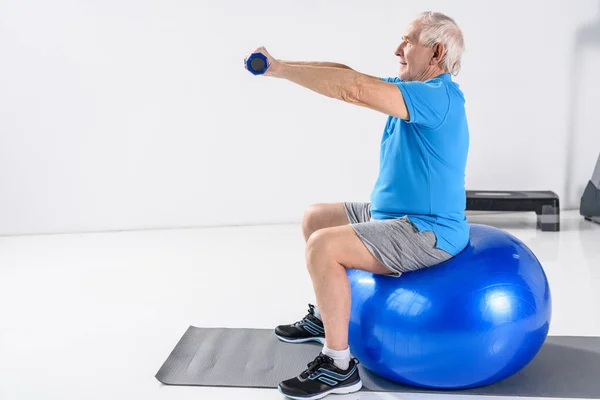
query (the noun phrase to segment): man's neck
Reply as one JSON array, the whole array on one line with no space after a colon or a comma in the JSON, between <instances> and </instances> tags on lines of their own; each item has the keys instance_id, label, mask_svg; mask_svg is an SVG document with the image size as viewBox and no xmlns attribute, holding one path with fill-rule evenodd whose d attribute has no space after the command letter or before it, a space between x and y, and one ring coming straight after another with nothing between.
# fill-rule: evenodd
<instances>
[{"instance_id":1,"label":"man's neck","mask_svg":"<svg viewBox=\"0 0 600 400\"><path fill-rule=\"evenodd\" d=\"M418 80L421 81L425 81L431 79L432 79L446 73L445 71L436 66L435 66L425 70L422 75Z\"/></svg>"}]
</instances>

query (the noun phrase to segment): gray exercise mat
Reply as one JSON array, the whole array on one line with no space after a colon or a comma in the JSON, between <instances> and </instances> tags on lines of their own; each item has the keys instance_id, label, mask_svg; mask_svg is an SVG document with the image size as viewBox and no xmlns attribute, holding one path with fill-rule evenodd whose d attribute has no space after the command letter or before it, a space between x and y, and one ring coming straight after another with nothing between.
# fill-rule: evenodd
<instances>
[{"instance_id":1,"label":"gray exercise mat","mask_svg":"<svg viewBox=\"0 0 600 400\"><path fill-rule=\"evenodd\" d=\"M316 356L323 347L317 343L290 344L278 340L271 329L200 328L190 326L155 376L159 381L169 385L220 386L256 388L276 388L279 382L299 374ZM593 398L600 398L600 337L550 336L534 360L520 372L505 380L488 386L463 390L452 390L450 393L504 396ZM383 379L361 368L364 391L446 393L450 392L411 387Z\"/></svg>"}]
</instances>

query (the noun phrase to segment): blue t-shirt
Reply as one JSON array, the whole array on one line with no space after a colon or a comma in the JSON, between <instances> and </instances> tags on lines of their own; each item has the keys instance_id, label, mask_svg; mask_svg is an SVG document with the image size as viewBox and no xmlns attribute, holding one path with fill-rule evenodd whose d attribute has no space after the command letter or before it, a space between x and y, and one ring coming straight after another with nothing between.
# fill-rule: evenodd
<instances>
[{"instance_id":1,"label":"blue t-shirt","mask_svg":"<svg viewBox=\"0 0 600 400\"><path fill-rule=\"evenodd\" d=\"M411 119L405 120L390 116L387 121L381 142L379 174L371 196L371 212L373 220L406 217L421 231L432 230L437 236L436 246L454 256L464 249L469 239L469 227L465 213L466 206L465 173L469 144L469 135L463 92L447 73L426 81L403 81L398 78L383 78L384 81L396 84L402 93Z\"/></svg>"}]
</instances>

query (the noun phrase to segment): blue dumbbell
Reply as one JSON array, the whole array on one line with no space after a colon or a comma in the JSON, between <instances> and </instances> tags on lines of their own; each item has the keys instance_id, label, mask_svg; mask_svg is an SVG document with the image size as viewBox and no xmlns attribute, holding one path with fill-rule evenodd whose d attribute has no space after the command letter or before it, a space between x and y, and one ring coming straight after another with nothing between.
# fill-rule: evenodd
<instances>
[{"instance_id":1,"label":"blue dumbbell","mask_svg":"<svg viewBox=\"0 0 600 400\"><path fill-rule=\"evenodd\" d=\"M252 53L246 61L246 67L251 73L255 75L259 75L263 74L267 70L269 66L267 57L261 53Z\"/></svg>"}]
</instances>

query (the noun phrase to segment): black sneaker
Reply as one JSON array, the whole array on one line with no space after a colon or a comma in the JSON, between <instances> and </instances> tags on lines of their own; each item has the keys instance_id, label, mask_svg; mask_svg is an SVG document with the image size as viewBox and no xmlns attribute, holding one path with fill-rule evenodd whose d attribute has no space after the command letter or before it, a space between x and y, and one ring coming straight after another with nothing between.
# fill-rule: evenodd
<instances>
[{"instance_id":1,"label":"black sneaker","mask_svg":"<svg viewBox=\"0 0 600 400\"><path fill-rule=\"evenodd\" d=\"M286 342L297 343L312 341L316 341L325 344L325 332L323 324L321 320L314 315L314 306L310 303L308 313L302 320L290 325L280 325L275 328L275 333L279 339Z\"/></svg>"},{"instance_id":2,"label":"black sneaker","mask_svg":"<svg viewBox=\"0 0 600 400\"><path fill-rule=\"evenodd\" d=\"M278 386L279 391L284 395L293 399L311 400L320 399L330 394L344 394L356 392L362 388L362 382L359 375L358 366L359 362L356 358L351 358L349 366L346 370L342 370L335 366L333 359L321 353L312 362L307 365L308 369L304 371L297 377L283 381Z\"/></svg>"}]
</instances>

